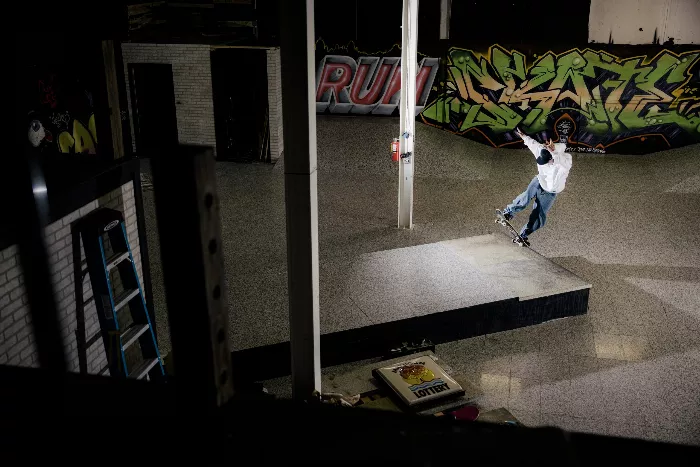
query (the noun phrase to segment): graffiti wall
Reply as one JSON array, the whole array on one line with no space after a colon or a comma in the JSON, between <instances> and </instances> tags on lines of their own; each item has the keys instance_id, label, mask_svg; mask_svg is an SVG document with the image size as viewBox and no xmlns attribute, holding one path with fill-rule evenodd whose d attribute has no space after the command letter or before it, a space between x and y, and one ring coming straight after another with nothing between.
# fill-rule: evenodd
<instances>
[{"instance_id":1,"label":"graffiti wall","mask_svg":"<svg viewBox=\"0 0 700 467\"><path fill-rule=\"evenodd\" d=\"M518 128L541 139L550 138L566 143L570 151L597 153L646 153L700 142L700 50L675 51L663 50L648 54L630 53L617 55L605 50L573 48L562 52L528 53L495 45L483 49L449 48L440 59L420 54L416 82L416 116L426 124L496 147L520 147L522 143L513 131ZM386 51L362 51L352 41L346 45L329 47L320 38L317 42L316 105L318 113L348 114L397 115L400 98L401 48L397 45Z\"/></svg>"},{"instance_id":2,"label":"graffiti wall","mask_svg":"<svg viewBox=\"0 0 700 467\"><path fill-rule=\"evenodd\" d=\"M328 48L320 40L317 44L317 55L320 51L316 73L316 108L318 113L392 115L397 113L400 100L401 76L401 51L396 46L386 51L372 52L363 52L352 46ZM428 101L439 66L439 59L422 56L419 61L416 82L416 115L420 114ZM322 52L336 52L326 54Z\"/></svg>"},{"instance_id":3,"label":"graffiti wall","mask_svg":"<svg viewBox=\"0 0 700 467\"><path fill-rule=\"evenodd\" d=\"M30 110L27 116L27 138L30 145L36 150L43 153L82 153L97 154L97 133L95 123L94 106L92 86L85 83L73 71L53 69L49 71L34 70L26 84Z\"/></svg>"},{"instance_id":4,"label":"graffiti wall","mask_svg":"<svg viewBox=\"0 0 700 467\"><path fill-rule=\"evenodd\" d=\"M420 116L422 122L498 147L522 144L513 131L518 127L542 139L550 137L567 144L571 151L594 152L626 152L643 153L700 142L700 50L678 52L664 50L652 56L619 57L601 50L573 49L557 54L551 52L530 56L494 44L485 52L453 47L447 52L444 80L435 86Z\"/></svg>"}]
</instances>

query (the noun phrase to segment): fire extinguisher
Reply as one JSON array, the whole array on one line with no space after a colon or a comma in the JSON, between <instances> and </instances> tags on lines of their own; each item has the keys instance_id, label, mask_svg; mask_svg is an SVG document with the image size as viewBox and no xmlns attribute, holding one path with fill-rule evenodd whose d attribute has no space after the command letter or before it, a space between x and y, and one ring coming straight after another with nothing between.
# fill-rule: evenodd
<instances>
[{"instance_id":1,"label":"fire extinguisher","mask_svg":"<svg viewBox=\"0 0 700 467\"><path fill-rule=\"evenodd\" d=\"M395 137L391 144L391 148L392 160L394 162L396 162L400 160L399 146L399 139Z\"/></svg>"}]
</instances>

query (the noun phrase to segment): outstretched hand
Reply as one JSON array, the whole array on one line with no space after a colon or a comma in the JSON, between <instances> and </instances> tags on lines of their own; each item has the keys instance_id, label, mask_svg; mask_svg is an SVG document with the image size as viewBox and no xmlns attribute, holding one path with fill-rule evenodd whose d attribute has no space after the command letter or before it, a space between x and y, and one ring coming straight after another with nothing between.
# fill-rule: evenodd
<instances>
[{"instance_id":1,"label":"outstretched hand","mask_svg":"<svg viewBox=\"0 0 700 467\"><path fill-rule=\"evenodd\" d=\"M516 128L515 131L518 136L522 139L524 139L525 134L518 128Z\"/></svg>"},{"instance_id":2,"label":"outstretched hand","mask_svg":"<svg viewBox=\"0 0 700 467\"><path fill-rule=\"evenodd\" d=\"M555 145L554 141L550 138L547 142L544 143L544 147L551 152L553 152L555 149Z\"/></svg>"}]
</instances>

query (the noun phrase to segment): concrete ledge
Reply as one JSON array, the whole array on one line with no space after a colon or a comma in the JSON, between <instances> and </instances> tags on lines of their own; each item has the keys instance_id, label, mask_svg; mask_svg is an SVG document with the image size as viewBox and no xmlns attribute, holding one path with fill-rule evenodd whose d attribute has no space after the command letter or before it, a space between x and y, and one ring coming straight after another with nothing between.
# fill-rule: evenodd
<instances>
[{"instance_id":1,"label":"concrete ledge","mask_svg":"<svg viewBox=\"0 0 700 467\"><path fill-rule=\"evenodd\" d=\"M331 322L336 312L336 330L321 335L321 361L323 367L386 355L389 349L401 346L402 342L419 342L426 338L436 344L538 324L550 320L583 314L587 312L590 284L530 249L515 247L506 235L493 234L377 252L361 255L342 279L338 279L339 297L349 298L369 320L347 320L343 307L329 302L321 311ZM289 342L282 342L233 352L234 368L251 379L265 379L289 374Z\"/></svg>"}]
</instances>

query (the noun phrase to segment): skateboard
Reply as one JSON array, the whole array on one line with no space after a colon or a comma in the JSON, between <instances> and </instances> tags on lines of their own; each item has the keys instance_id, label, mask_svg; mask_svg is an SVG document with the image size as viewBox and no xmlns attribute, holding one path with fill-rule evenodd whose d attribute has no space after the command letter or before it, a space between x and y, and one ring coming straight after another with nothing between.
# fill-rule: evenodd
<instances>
[{"instance_id":1,"label":"skateboard","mask_svg":"<svg viewBox=\"0 0 700 467\"><path fill-rule=\"evenodd\" d=\"M496 213L497 217L494 223L498 223L506 227L514 238L520 240L519 245L524 246L530 247L530 243L526 240L522 238L518 232L503 215L502 211L496 209Z\"/></svg>"}]
</instances>

